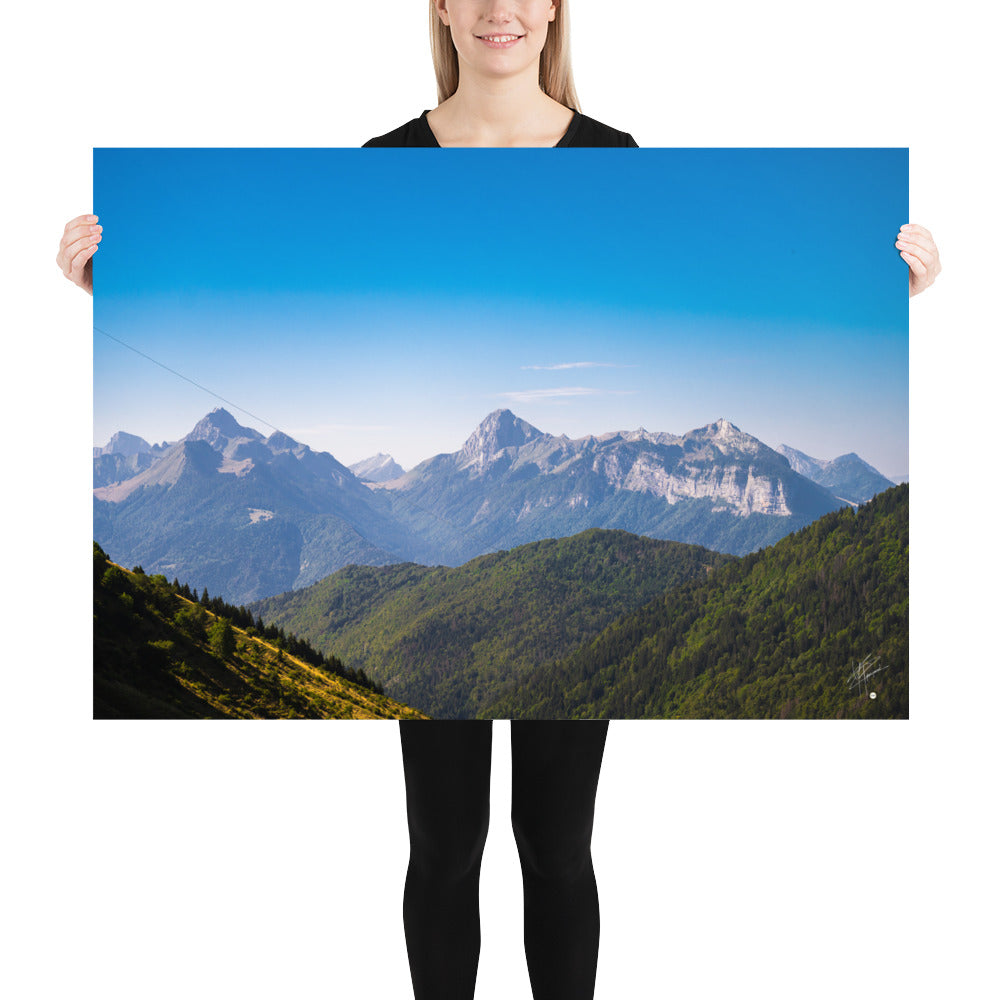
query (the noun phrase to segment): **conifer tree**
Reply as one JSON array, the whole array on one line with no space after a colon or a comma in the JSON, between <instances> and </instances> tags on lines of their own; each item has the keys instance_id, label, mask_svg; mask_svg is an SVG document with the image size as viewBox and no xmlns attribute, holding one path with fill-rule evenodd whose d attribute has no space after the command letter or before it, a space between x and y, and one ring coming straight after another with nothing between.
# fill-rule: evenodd
<instances>
[{"instance_id":1,"label":"conifer tree","mask_svg":"<svg viewBox=\"0 0 1000 1000\"><path fill-rule=\"evenodd\" d=\"M211 626L208 631L209 642L214 652L223 659L229 657L235 650L235 635L231 624L227 618L218 618Z\"/></svg>"}]
</instances>

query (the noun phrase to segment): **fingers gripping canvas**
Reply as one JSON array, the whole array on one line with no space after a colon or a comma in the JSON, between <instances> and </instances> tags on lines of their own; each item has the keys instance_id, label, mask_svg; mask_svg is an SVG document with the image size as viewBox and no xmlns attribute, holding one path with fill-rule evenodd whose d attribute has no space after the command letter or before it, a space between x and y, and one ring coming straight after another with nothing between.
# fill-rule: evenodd
<instances>
[{"instance_id":1,"label":"fingers gripping canvas","mask_svg":"<svg viewBox=\"0 0 1000 1000\"><path fill-rule=\"evenodd\" d=\"M95 270L94 520L95 717L551 719L908 717L907 269L892 244L907 211L906 150L419 150L150 150L95 150L95 201L105 236Z\"/></svg>"}]
</instances>

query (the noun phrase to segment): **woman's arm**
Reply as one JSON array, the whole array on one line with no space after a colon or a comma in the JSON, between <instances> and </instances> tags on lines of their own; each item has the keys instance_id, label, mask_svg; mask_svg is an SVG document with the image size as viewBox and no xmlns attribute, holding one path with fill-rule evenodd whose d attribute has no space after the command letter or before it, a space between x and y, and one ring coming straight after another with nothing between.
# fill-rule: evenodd
<instances>
[{"instance_id":1,"label":"woman's arm","mask_svg":"<svg viewBox=\"0 0 1000 1000\"><path fill-rule=\"evenodd\" d=\"M56 260L64 275L87 292L93 295L92 268L92 258L98 247L101 237L102 227L97 224L98 218L94 215L80 215L66 224Z\"/></svg>"},{"instance_id":2,"label":"woman's arm","mask_svg":"<svg viewBox=\"0 0 1000 1000\"><path fill-rule=\"evenodd\" d=\"M909 293L911 297L921 292L931 285L941 270L939 254L931 233L924 227L914 224L906 224L901 227L895 245L903 259L909 265Z\"/></svg>"}]
</instances>

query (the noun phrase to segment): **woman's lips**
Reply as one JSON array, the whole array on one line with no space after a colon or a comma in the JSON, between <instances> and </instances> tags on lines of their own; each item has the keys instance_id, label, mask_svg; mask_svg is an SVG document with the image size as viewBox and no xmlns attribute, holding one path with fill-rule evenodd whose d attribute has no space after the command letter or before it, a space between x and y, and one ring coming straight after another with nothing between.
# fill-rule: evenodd
<instances>
[{"instance_id":1,"label":"woman's lips","mask_svg":"<svg viewBox=\"0 0 1000 1000\"><path fill-rule=\"evenodd\" d=\"M492 35L476 36L479 40L491 48L502 49L508 48L520 41L525 36L511 34L496 34Z\"/></svg>"}]
</instances>

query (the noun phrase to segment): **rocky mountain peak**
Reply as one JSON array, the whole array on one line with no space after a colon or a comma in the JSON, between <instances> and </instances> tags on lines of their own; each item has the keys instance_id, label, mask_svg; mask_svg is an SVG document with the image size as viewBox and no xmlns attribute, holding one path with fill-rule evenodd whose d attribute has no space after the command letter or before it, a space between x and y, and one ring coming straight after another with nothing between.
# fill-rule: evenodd
<instances>
[{"instance_id":1,"label":"rocky mountain peak","mask_svg":"<svg viewBox=\"0 0 1000 1000\"><path fill-rule=\"evenodd\" d=\"M746 433L726 418L721 418L705 426L688 432L683 437L689 441L695 441L705 444L710 444L721 450L725 454L730 454L734 452L744 452L751 455L758 453L761 447L766 447L756 438Z\"/></svg>"},{"instance_id":2,"label":"rocky mountain peak","mask_svg":"<svg viewBox=\"0 0 1000 1000\"><path fill-rule=\"evenodd\" d=\"M107 455L114 455L131 456L150 453L153 449L142 437L119 431L112 436L107 445L94 448L94 456Z\"/></svg>"},{"instance_id":3,"label":"rocky mountain peak","mask_svg":"<svg viewBox=\"0 0 1000 1000\"><path fill-rule=\"evenodd\" d=\"M255 430L240 425L228 411L220 407L213 410L199 421L184 440L189 441L204 440L216 450L223 450L229 442L236 439L261 440L263 436Z\"/></svg>"},{"instance_id":4,"label":"rocky mountain peak","mask_svg":"<svg viewBox=\"0 0 1000 1000\"><path fill-rule=\"evenodd\" d=\"M464 445L462 455L467 462L487 463L506 448L519 447L544 436L541 431L519 418L507 409L498 409L489 414L479 425Z\"/></svg>"},{"instance_id":5,"label":"rocky mountain peak","mask_svg":"<svg viewBox=\"0 0 1000 1000\"><path fill-rule=\"evenodd\" d=\"M378 454L353 464L349 468L361 481L372 482L387 482L404 475L405 470L395 462L390 455L382 453Z\"/></svg>"},{"instance_id":6,"label":"rocky mountain peak","mask_svg":"<svg viewBox=\"0 0 1000 1000\"><path fill-rule=\"evenodd\" d=\"M818 459L782 443L776 450L785 457L794 471L834 491L836 496L852 503L864 503L880 492L891 487L892 481L854 452L848 452L830 460Z\"/></svg>"},{"instance_id":7,"label":"rocky mountain peak","mask_svg":"<svg viewBox=\"0 0 1000 1000\"><path fill-rule=\"evenodd\" d=\"M727 439L734 438L742 434L739 428L726 418L720 418L707 426L705 429L711 436Z\"/></svg>"}]
</instances>

